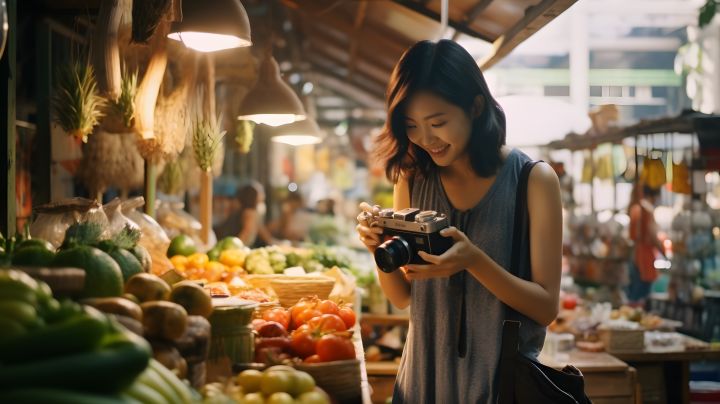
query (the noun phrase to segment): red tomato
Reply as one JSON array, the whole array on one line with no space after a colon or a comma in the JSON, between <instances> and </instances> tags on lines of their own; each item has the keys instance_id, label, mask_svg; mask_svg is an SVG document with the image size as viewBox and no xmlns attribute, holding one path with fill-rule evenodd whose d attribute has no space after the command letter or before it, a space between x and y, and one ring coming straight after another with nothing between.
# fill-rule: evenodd
<instances>
[{"instance_id":1,"label":"red tomato","mask_svg":"<svg viewBox=\"0 0 720 404\"><path fill-rule=\"evenodd\" d=\"M303 297L291 310L291 315L294 323L296 321L300 314L309 309L313 307L314 301L304 298Z\"/></svg>"},{"instance_id":2,"label":"red tomato","mask_svg":"<svg viewBox=\"0 0 720 404\"><path fill-rule=\"evenodd\" d=\"M252 321L252 325L254 330L258 330L260 327L266 323L266 321L262 319L255 319L253 320Z\"/></svg>"},{"instance_id":3,"label":"red tomato","mask_svg":"<svg viewBox=\"0 0 720 404\"><path fill-rule=\"evenodd\" d=\"M292 331L291 336L294 337L295 337L296 333L298 335L303 332L306 331L311 331L309 326L306 324L305 324L295 329L297 330Z\"/></svg>"},{"instance_id":4,"label":"red tomato","mask_svg":"<svg viewBox=\"0 0 720 404\"><path fill-rule=\"evenodd\" d=\"M288 336L288 333L284 327L280 323L276 322L266 322L255 329L261 337L284 337Z\"/></svg>"},{"instance_id":5,"label":"red tomato","mask_svg":"<svg viewBox=\"0 0 720 404\"><path fill-rule=\"evenodd\" d=\"M312 329L318 329L322 332L329 331L348 331L344 322L339 316L332 314L323 314L322 316L314 318L307 322L307 325Z\"/></svg>"},{"instance_id":6,"label":"red tomato","mask_svg":"<svg viewBox=\"0 0 720 404\"><path fill-rule=\"evenodd\" d=\"M299 327L304 324L316 317L319 317L323 315L320 311L314 309L310 309L301 313L297 318L293 320L295 327Z\"/></svg>"},{"instance_id":7,"label":"red tomato","mask_svg":"<svg viewBox=\"0 0 720 404\"><path fill-rule=\"evenodd\" d=\"M577 300L575 296L571 295L567 295L563 300L563 308L568 310L572 310L576 307L577 303Z\"/></svg>"},{"instance_id":8,"label":"red tomato","mask_svg":"<svg viewBox=\"0 0 720 404\"><path fill-rule=\"evenodd\" d=\"M326 301L322 301L317 307L317 311L318 310L324 314L331 314L336 315L339 313L339 309L337 305L332 301L330 300L324 300Z\"/></svg>"},{"instance_id":9,"label":"red tomato","mask_svg":"<svg viewBox=\"0 0 720 404\"><path fill-rule=\"evenodd\" d=\"M321 361L318 355L316 354L311 356L310 356L303 360L303 363L321 363Z\"/></svg>"},{"instance_id":10,"label":"red tomato","mask_svg":"<svg viewBox=\"0 0 720 404\"><path fill-rule=\"evenodd\" d=\"M345 324L347 329L350 329L355 325L356 321L356 315L353 311L348 308L341 308L338 315L343 321Z\"/></svg>"},{"instance_id":11,"label":"red tomato","mask_svg":"<svg viewBox=\"0 0 720 404\"><path fill-rule=\"evenodd\" d=\"M283 309L279 308L279 309L268 310L263 313L263 319L269 322L273 321L281 324L287 330L289 324L290 318L290 313Z\"/></svg>"},{"instance_id":12,"label":"red tomato","mask_svg":"<svg viewBox=\"0 0 720 404\"><path fill-rule=\"evenodd\" d=\"M323 335L318 341L316 351L322 362L329 362L333 361L355 359L355 351L353 343L351 342L349 338L333 334Z\"/></svg>"},{"instance_id":13,"label":"red tomato","mask_svg":"<svg viewBox=\"0 0 720 404\"><path fill-rule=\"evenodd\" d=\"M292 347L295 354L302 359L308 358L316 353L317 338L311 330L308 329L300 332L296 332L293 334Z\"/></svg>"}]
</instances>

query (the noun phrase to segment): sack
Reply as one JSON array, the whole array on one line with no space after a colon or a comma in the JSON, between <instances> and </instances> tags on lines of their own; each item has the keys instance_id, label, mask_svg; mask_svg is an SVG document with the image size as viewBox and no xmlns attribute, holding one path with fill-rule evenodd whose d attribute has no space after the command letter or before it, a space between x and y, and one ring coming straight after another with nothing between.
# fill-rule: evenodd
<instances>
[{"instance_id":1,"label":"sack","mask_svg":"<svg viewBox=\"0 0 720 404\"><path fill-rule=\"evenodd\" d=\"M506 316L503 327L501 356L500 361L500 380L498 404L593 404L584 393L584 378L581 372L571 364L559 371L531 360L518 352L519 342L519 314L512 308L506 305ZM532 160L524 165L520 174L517 188L511 264L510 272L519 278L521 266L529 268L529 221L527 205L527 185L530 172L537 162Z\"/></svg>"}]
</instances>

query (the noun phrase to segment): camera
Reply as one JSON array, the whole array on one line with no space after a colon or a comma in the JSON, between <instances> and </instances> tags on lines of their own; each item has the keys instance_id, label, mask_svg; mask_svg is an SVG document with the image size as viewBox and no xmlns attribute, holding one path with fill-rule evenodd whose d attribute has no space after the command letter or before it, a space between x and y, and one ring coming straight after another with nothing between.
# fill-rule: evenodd
<instances>
[{"instance_id":1,"label":"camera","mask_svg":"<svg viewBox=\"0 0 720 404\"><path fill-rule=\"evenodd\" d=\"M377 266L384 272L390 273L407 264L429 264L418 255L419 250L434 255L440 255L449 249L453 244L452 238L444 237L438 232L448 227L446 216L433 211L421 211L415 208L409 208L396 212L391 209L381 210L378 216L368 215L367 220L370 227L380 227L384 228L381 238L384 242L377 248L374 255Z\"/></svg>"}]
</instances>

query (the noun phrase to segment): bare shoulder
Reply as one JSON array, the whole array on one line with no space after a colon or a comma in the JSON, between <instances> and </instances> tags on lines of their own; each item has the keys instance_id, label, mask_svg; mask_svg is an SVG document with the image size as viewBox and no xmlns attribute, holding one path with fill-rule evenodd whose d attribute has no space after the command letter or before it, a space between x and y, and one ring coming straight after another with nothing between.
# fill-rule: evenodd
<instances>
[{"instance_id":1,"label":"bare shoulder","mask_svg":"<svg viewBox=\"0 0 720 404\"><path fill-rule=\"evenodd\" d=\"M551 197L555 194L559 196L559 181L557 175L551 166L543 162L538 162L531 171L528 182L528 194L532 197L542 197L544 196Z\"/></svg>"}]
</instances>

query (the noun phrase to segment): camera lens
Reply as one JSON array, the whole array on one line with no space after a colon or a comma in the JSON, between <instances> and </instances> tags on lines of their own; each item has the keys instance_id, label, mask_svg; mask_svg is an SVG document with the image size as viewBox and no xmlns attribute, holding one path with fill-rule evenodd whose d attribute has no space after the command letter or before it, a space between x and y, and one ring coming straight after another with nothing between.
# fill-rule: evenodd
<instances>
[{"instance_id":1,"label":"camera lens","mask_svg":"<svg viewBox=\"0 0 720 404\"><path fill-rule=\"evenodd\" d=\"M374 255L377 266L384 272L391 273L400 267L408 264L413 253L413 250L409 243L397 236L392 239L387 241L379 246L376 250Z\"/></svg>"}]
</instances>

